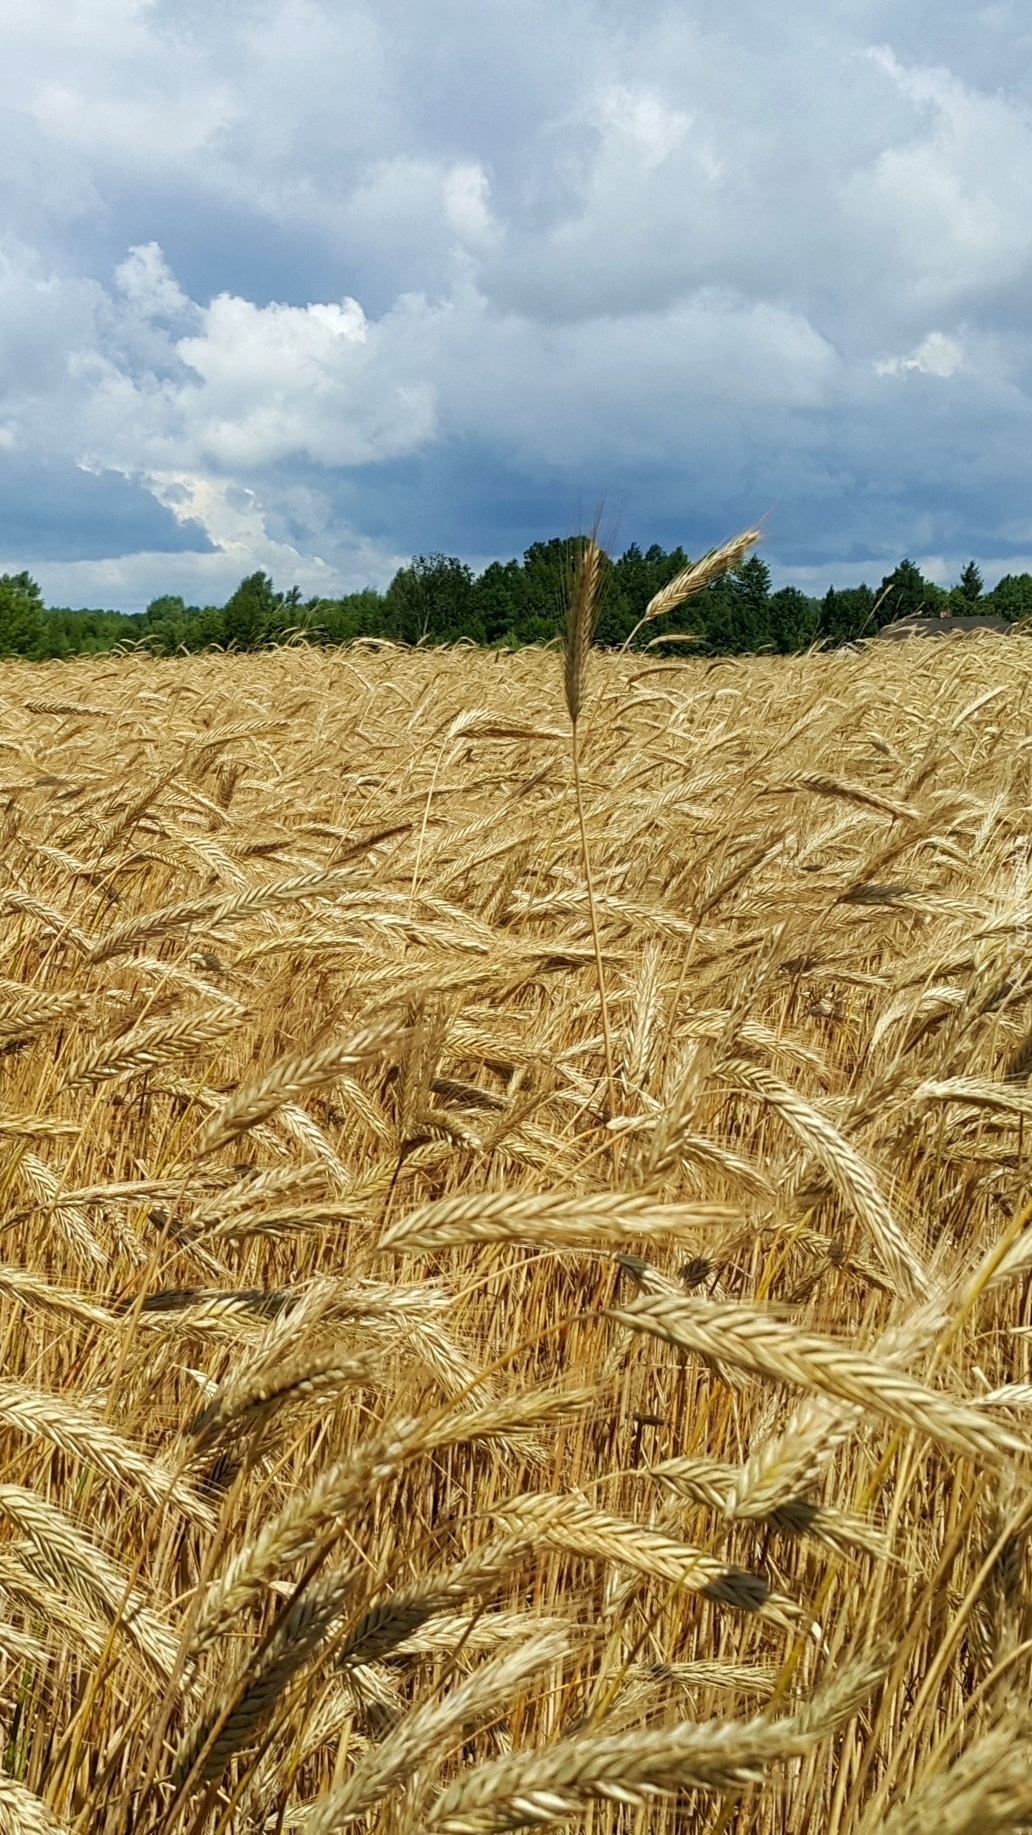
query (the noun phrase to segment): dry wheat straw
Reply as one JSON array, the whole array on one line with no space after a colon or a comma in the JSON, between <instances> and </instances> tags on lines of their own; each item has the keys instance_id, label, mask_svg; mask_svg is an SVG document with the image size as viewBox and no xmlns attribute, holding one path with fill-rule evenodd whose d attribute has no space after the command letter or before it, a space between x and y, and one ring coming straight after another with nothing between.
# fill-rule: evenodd
<instances>
[{"instance_id":1,"label":"dry wheat straw","mask_svg":"<svg viewBox=\"0 0 1032 1835\"><path fill-rule=\"evenodd\" d=\"M416 1585L373 1601L350 1629L337 1654L337 1661L344 1666L370 1662L406 1648L420 1647L420 1638L431 1639L426 1648L435 1648L434 1639L446 1636L440 1627L465 1621L444 1618L445 1610L494 1591L515 1565L524 1559L531 1545L527 1535L520 1532L489 1542L443 1573L428 1575ZM495 1614L490 1622L497 1623L500 1615Z\"/></svg>"},{"instance_id":2,"label":"dry wheat straw","mask_svg":"<svg viewBox=\"0 0 1032 1835\"><path fill-rule=\"evenodd\" d=\"M80 1835L293 1835L314 1812L394 1835L588 1817L593 1834L880 1835L1015 1827L1028 1818L1028 1293L1029 981L1023 932L1032 648L1014 640L735 659L618 657L591 646L607 563L596 540L578 546L564 684L574 754L562 764L553 655L369 646L230 657L108 657L0 667L4 890L0 903L0 1172L4 1201L0 1684L9 1777L0 1820L38 1831L45 1802ZM886 1633L900 1641L885 1688L833 1748L800 1744L813 1682ZM649 638L678 602L747 552L745 537L688 568L648 606ZM563 1659L508 1676L483 1717L484 1664L554 1634ZM657 1801L704 1772L710 1800ZM644 1298L612 1310L623 1264ZM762 1722L740 1721L758 1693L775 1696ZM735 1765L766 1779L742 1796Z\"/></svg>"},{"instance_id":3,"label":"dry wheat straw","mask_svg":"<svg viewBox=\"0 0 1032 1835\"><path fill-rule=\"evenodd\" d=\"M177 1754L171 1780L177 1789L201 1788L220 1777L230 1759L252 1742L274 1714L283 1694L298 1673L315 1659L340 1624L355 1585L354 1570L347 1568L319 1575L297 1594L256 1653L248 1652L229 1681L222 1684L213 1704L189 1727Z\"/></svg>"},{"instance_id":4,"label":"dry wheat straw","mask_svg":"<svg viewBox=\"0 0 1032 1835\"><path fill-rule=\"evenodd\" d=\"M291 879L258 886L231 895L188 900L146 913L102 935L87 947L92 961L104 962L132 951L137 944L152 938L165 937L185 928L199 927L208 931L308 898L332 898L356 885L355 871L342 869L334 872L314 872Z\"/></svg>"},{"instance_id":5,"label":"dry wheat straw","mask_svg":"<svg viewBox=\"0 0 1032 1835\"><path fill-rule=\"evenodd\" d=\"M19 1174L36 1201L47 1208L48 1219L84 1261L96 1268L105 1265L105 1253L78 1206L59 1197L61 1182L57 1174L32 1151L23 1151L18 1162Z\"/></svg>"},{"instance_id":6,"label":"dry wheat straw","mask_svg":"<svg viewBox=\"0 0 1032 1835\"><path fill-rule=\"evenodd\" d=\"M0 1294L13 1300L28 1311L35 1311L91 1325L113 1326L118 1323L116 1315L108 1309L73 1291L55 1287L22 1267L0 1266Z\"/></svg>"},{"instance_id":7,"label":"dry wheat straw","mask_svg":"<svg viewBox=\"0 0 1032 1835\"><path fill-rule=\"evenodd\" d=\"M616 1113L615 1070L604 961L600 936L582 782L580 720L586 682L587 664L598 615L604 556L593 534L583 542L574 567L567 598L563 684L571 734L571 756L585 890L597 978L606 1072L609 1115Z\"/></svg>"}]
</instances>

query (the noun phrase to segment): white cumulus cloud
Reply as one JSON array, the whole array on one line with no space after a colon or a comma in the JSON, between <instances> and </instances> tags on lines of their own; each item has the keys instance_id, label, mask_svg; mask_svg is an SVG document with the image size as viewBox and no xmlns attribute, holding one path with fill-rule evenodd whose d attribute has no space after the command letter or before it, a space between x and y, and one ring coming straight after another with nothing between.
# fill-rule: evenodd
<instances>
[{"instance_id":1,"label":"white cumulus cloud","mask_svg":"<svg viewBox=\"0 0 1032 1835\"><path fill-rule=\"evenodd\" d=\"M946 379L952 377L961 368L963 361L962 345L956 340L937 331L931 331L910 355L878 360L874 363L875 372L880 375L900 375L910 371Z\"/></svg>"}]
</instances>

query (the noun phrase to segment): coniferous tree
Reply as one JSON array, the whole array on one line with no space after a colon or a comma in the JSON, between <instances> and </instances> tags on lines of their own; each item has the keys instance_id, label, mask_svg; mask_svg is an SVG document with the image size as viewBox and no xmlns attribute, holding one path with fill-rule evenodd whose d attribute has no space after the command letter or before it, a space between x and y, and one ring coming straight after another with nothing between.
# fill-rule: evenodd
<instances>
[{"instance_id":1,"label":"coniferous tree","mask_svg":"<svg viewBox=\"0 0 1032 1835\"><path fill-rule=\"evenodd\" d=\"M891 573L883 578L878 596L881 601L880 616L881 622L892 622L899 619L923 615L925 607L924 578L917 566L905 557Z\"/></svg>"},{"instance_id":2,"label":"coniferous tree","mask_svg":"<svg viewBox=\"0 0 1032 1835\"><path fill-rule=\"evenodd\" d=\"M790 585L770 595L768 617L772 640L775 648L780 653L785 654L805 648L818 634L821 612L820 602L808 597L799 589Z\"/></svg>"},{"instance_id":3,"label":"coniferous tree","mask_svg":"<svg viewBox=\"0 0 1032 1835\"><path fill-rule=\"evenodd\" d=\"M961 598L973 605L981 599L983 592L983 578L977 565L973 560L968 562L962 570L958 584L957 592Z\"/></svg>"},{"instance_id":4,"label":"coniferous tree","mask_svg":"<svg viewBox=\"0 0 1032 1835\"><path fill-rule=\"evenodd\" d=\"M823 640L836 644L855 642L874 635L876 627L873 615L877 597L870 587L863 583L859 587L843 589L830 588L821 603L816 635Z\"/></svg>"}]
</instances>

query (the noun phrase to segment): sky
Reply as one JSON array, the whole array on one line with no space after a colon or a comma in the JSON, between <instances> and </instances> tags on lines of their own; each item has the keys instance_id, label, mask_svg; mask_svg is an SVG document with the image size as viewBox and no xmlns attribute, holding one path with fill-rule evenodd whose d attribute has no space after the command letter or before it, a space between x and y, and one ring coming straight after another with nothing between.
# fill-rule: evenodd
<instances>
[{"instance_id":1,"label":"sky","mask_svg":"<svg viewBox=\"0 0 1032 1835\"><path fill-rule=\"evenodd\" d=\"M382 586L414 552L446 551L479 566L590 525L600 504L618 550L635 541L700 552L760 519L774 580L814 591L881 577L905 554L946 585L975 557L987 580L1032 568L1032 17L1026 1L834 0L339 0L0 0L0 571L30 570L52 603L140 609L162 592L217 604L258 567L308 595Z\"/></svg>"}]
</instances>

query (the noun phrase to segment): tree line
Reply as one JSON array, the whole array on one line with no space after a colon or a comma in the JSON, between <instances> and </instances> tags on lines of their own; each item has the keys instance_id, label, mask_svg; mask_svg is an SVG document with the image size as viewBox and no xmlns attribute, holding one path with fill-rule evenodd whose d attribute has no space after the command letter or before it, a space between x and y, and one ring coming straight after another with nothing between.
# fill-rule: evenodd
<instances>
[{"instance_id":1,"label":"tree line","mask_svg":"<svg viewBox=\"0 0 1032 1835\"><path fill-rule=\"evenodd\" d=\"M298 587L278 592L264 571L247 575L222 607L188 605L178 594L156 597L142 614L49 607L28 572L0 575L0 654L41 660L136 647L164 656L210 649L254 650L292 641L338 646L362 638L382 638L405 644L440 644L468 640L478 645L511 648L554 641L564 630L564 591L579 543L577 538L534 543L520 560L493 563L477 575L462 560L437 553L413 557L382 592L372 588L335 598L302 596ZM1007 575L987 594L976 562L969 562L952 588L936 586L907 558L876 586L830 587L823 597L810 597L794 586L773 589L769 567L755 555L640 633L635 642L659 647L688 641L701 654L786 653L811 646L862 640L899 617L978 612L1015 620L1032 615L1032 574ZM689 563L684 550L632 544L619 558L606 558L596 642L616 648L631 636L652 597Z\"/></svg>"}]
</instances>

